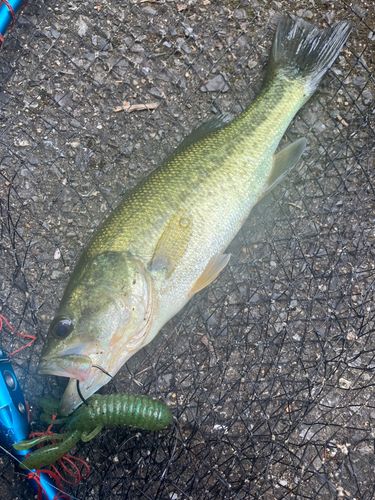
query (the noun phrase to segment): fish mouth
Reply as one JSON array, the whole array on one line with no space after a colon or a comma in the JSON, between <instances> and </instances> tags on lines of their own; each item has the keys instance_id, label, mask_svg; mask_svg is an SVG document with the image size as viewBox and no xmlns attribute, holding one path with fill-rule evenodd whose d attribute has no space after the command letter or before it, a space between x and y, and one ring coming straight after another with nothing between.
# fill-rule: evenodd
<instances>
[{"instance_id":1,"label":"fish mouth","mask_svg":"<svg viewBox=\"0 0 375 500\"><path fill-rule=\"evenodd\" d=\"M92 366L92 361L90 357L82 355L70 354L72 355L54 356L46 356L41 359L39 363L38 370L38 374L45 374L71 378L76 379L82 382L86 381L90 374Z\"/></svg>"},{"instance_id":2,"label":"fish mouth","mask_svg":"<svg viewBox=\"0 0 375 500\"><path fill-rule=\"evenodd\" d=\"M111 375L103 372L98 369L92 369L89 374L88 377L83 384L80 384L80 394L78 393L77 386L77 380L71 377L60 402L58 410L59 415L66 416L73 412L83 401L82 396L85 400L88 398L109 381ZM93 368L97 368L94 364Z\"/></svg>"},{"instance_id":3,"label":"fish mouth","mask_svg":"<svg viewBox=\"0 0 375 500\"><path fill-rule=\"evenodd\" d=\"M51 356L45 356L41 358L38 368L38 373L66 377L70 378L67 386L60 403L58 411L60 415L64 416L68 415L82 403L82 399L78 391L78 380L80 383L80 391L83 398L87 398L108 382L111 375L93 362L89 356L72 354L67 355Z\"/></svg>"}]
</instances>

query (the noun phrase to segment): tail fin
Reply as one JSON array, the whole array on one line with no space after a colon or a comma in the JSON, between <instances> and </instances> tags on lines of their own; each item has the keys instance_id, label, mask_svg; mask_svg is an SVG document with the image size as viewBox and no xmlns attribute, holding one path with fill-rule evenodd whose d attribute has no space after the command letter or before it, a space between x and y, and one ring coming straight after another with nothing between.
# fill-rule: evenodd
<instances>
[{"instance_id":1,"label":"tail fin","mask_svg":"<svg viewBox=\"0 0 375 500\"><path fill-rule=\"evenodd\" d=\"M315 26L302 20L295 22L288 17L282 17L279 22L273 43L272 51L267 76L270 77L280 72L284 72L299 77L305 78L309 93L314 92L323 76L332 65L340 52L348 37L352 27L352 23L347 21L342 21L332 28L327 28L321 31Z\"/></svg>"}]
</instances>

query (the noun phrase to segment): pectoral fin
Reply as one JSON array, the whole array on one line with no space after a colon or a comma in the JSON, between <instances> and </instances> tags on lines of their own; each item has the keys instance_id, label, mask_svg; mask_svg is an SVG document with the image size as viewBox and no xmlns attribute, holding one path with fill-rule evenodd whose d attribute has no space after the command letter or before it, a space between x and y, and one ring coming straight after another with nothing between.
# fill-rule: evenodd
<instances>
[{"instance_id":1,"label":"pectoral fin","mask_svg":"<svg viewBox=\"0 0 375 500\"><path fill-rule=\"evenodd\" d=\"M188 295L189 298L212 282L224 268L230 260L230 254L218 254L211 258L206 268L202 274L195 283L190 291Z\"/></svg>"},{"instance_id":2,"label":"pectoral fin","mask_svg":"<svg viewBox=\"0 0 375 500\"><path fill-rule=\"evenodd\" d=\"M192 221L183 209L174 214L159 240L156 247L150 266L150 270L161 270L165 269L167 273L167 278L171 275L185 251L189 243L192 230Z\"/></svg>"},{"instance_id":3,"label":"pectoral fin","mask_svg":"<svg viewBox=\"0 0 375 500\"><path fill-rule=\"evenodd\" d=\"M307 142L305 138L301 138L286 147L274 156L273 168L269 177L266 185L258 201L271 191L275 186L285 178L288 173L292 170L299 160L306 146Z\"/></svg>"}]
</instances>

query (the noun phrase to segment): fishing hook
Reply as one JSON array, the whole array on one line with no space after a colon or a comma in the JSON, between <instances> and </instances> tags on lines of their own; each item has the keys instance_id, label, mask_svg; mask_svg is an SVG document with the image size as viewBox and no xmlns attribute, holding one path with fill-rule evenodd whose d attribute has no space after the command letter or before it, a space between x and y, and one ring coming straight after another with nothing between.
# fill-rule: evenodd
<instances>
[{"instance_id":1,"label":"fishing hook","mask_svg":"<svg viewBox=\"0 0 375 500\"><path fill-rule=\"evenodd\" d=\"M90 406L85 399L82 394L79 383L80 382L77 378L77 391L82 401L85 405L89 407ZM112 379L114 378L103 368L98 365L94 365L93 363L92 367L98 369L104 373Z\"/></svg>"}]
</instances>

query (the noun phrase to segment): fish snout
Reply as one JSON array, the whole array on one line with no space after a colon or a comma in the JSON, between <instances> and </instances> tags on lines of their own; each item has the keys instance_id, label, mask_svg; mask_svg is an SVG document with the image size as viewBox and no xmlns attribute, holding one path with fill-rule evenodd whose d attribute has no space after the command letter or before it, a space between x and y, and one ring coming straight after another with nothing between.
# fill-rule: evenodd
<instances>
[{"instance_id":1,"label":"fish snout","mask_svg":"<svg viewBox=\"0 0 375 500\"><path fill-rule=\"evenodd\" d=\"M45 356L41 358L38 367L38 373L52 375L77 379L82 382L88 380L92 366L92 361L90 357L82 355L70 354L72 355L52 356Z\"/></svg>"}]
</instances>

